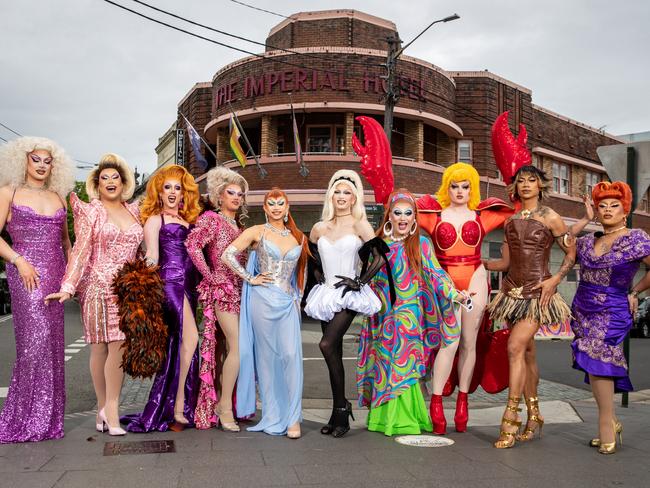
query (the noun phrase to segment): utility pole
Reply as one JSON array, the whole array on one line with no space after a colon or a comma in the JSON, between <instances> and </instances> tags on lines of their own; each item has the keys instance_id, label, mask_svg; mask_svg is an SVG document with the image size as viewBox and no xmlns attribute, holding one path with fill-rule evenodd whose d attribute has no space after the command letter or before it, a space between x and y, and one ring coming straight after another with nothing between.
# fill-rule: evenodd
<instances>
[{"instance_id":1,"label":"utility pole","mask_svg":"<svg viewBox=\"0 0 650 488\"><path fill-rule=\"evenodd\" d=\"M394 108L398 101L400 96L400 89L399 84L395 84L397 60L407 47L408 47L436 23L444 23L461 18L456 14L452 15L432 22L424 29L419 34L403 47L401 47L401 40L397 33L393 36L387 37L388 47L386 65L387 73L385 77L387 84L385 99L384 126L385 133L390 145L393 122L393 114Z\"/></svg>"},{"instance_id":2,"label":"utility pole","mask_svg":"<svg viewBox=\"0 0 650 488\"><path fill-rule=\"evenodd\" d=\"M394 36L387 37L388 46L386 66L387 72L386 76L387 86L385 97L384 130L390 145L391 140L393 121L393 114L394 108L398 101L400 95L399 90L399 86L395 87L395 71L398 53L402 53L399 49L401 42L398 33Z\"/></svg>"}]
</instances>

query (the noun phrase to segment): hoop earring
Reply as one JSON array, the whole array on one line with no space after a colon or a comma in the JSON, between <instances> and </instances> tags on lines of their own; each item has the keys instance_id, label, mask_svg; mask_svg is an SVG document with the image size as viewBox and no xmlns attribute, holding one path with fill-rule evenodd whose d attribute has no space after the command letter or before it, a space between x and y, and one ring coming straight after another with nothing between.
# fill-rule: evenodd
<instances>
[{"instance_id":1,"label":"hoop earring","mask_svg":"<svg viewBox=\"0 0 650 488\"><path fill-rule=\"evenodd\" d=\"M384 225L383 228L383 232L384 236L388 237L388 236L392 235L393 227L391 222L389 221L391 220L387 220ZM386 227L387 224L390 224L390 230L387 230Z\"/></svg>"},{"instance_id":2,"label":"hoop earring","mask_svg":"<svg viewBox=\"0 0 650 488\"><path fill-rule=\"evenodd\" d=\"M416 222L415 220L411 227L411 229L409 233L410 235L414 235L418 228L417 220Z\"/></svg>"},{"instance_id":3,"label":"hoop earring","mask_svg":"<svg viewBox=\"0 0 650 488\"><path fill-rule=\"evenodd\" d=\"M283 219L286 224L288 221L288 212L287 212L284 217Z\"/></svg>"}]
</instances>

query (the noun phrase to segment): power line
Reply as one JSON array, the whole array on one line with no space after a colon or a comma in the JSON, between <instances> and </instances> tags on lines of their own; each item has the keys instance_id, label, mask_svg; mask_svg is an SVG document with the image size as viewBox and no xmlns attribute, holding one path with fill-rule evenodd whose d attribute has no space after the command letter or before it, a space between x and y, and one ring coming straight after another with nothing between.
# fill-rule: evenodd
<instances>
[{"instance_id":1,"label":"power line","mask_svg":"<svg viewBox=\"0 0 650 488\"><path fill-rule=\"evenodd\" d=\"M22 134L21 134L9 127L2 123L0 123L0 127L1 126L8 130L14 134L20 137L22 137Z\"/></svg>"},{"instance_id":2,"label":"power line","mask_svg":"<svg viewBox=\"0 0 650 488\"><path fill-rule=\"evenodd\" d=\"M291 17L268 10L248 4L238 0L231 0L232 2L249 8L267 13L283 18L287 19L291 18Z\"/></svg>"},{"instance_id":3,"label":"power line","mask_svg":"<svg viewBox=\"0 0 650 488\"><path fill-rule=\"evenodd\" d=\"M155 11L182 21L211 31L220 34L247 42L287 53L309 57L320 60L327 59L325 60L351 65L373 66L371 67L383 66L380 64L372 64L363 62L349 61L342 61L332 58L326 53L319 54L309 53L304 53L272 45L220 30L173 13L149 4L140 0L132 0L132 1Z\"/></svg>"},{"instance_id":4,"label":"power line","mask_svg":"<svg viewBox=\"0 0 650 488\"><path fill-rule=\"evenodd\" d=\"M4 141L5 142L10 142L8 140L3 137L0 136L0 139Z\"/></svg>"}]
</instances>

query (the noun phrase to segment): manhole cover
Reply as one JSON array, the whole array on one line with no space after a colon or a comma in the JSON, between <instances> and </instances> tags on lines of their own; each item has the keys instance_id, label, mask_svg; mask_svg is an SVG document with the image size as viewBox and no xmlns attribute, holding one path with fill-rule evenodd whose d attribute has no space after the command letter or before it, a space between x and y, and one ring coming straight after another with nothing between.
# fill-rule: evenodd
<instances>
[{"instance_id":1,"label":"manhole cover","mask_svg":"<svg viewBox=\"0 0 650 488\"><path fill-rule=\"evenodd\" d=\"M124 442L106 442L104 448L103 456L126 455L132 455L158 453L169 453L176 452L174 442L173 440L160 440L152 441Z\"/></svg>"},{"instance_id":2,"label":"manhole cover","mask_svg":"<svg viewBox=\"0 0 650 488\"><path fill-rule=\"evenodd\" d=\"M396 437L395 441L404 445L418 447L425 447L429 448L434 447L445 447L453 445L454 441L451 439L443 437L427 435L406 435Z\"/></svg>"}]
</instances>

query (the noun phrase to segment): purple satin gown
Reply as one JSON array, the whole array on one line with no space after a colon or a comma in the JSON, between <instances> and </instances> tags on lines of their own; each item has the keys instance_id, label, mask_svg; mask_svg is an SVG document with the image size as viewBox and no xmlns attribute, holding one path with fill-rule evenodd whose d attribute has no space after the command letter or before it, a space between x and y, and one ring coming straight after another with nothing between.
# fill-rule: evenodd
<instances>
[{"instance_id":1,"label":"purple satin gown","mask_svg":"<svg viewBox=\"0 0 650 488\"><path fill-rule=\"evenodd\" d=\"M632 391L633 389L628 373L628 366L624 356L622 342L633 324L627 296L642 260L650 254L650 237L643 230L633 229L627 234L616 239L609 251L601 256L597 256L594 251L595 234L589 234L578 239L577 248L577 257L580 264L580 282L573 301L572 309L574 318L570 324L575 335L572 346L574 368L585 372L585 382L589 383L589 375L611 378L614 382L616 392Z\"/></svg>"},{"instance_id":2,"label":"purple satin gown","mask_svg":"<svg viewBox=\"0 0 650 488\"><path fill-rule=\"evenodd\" d=\"M14 250L26 258L36 269L40 276L40 286L30 294L24 287L16 267L7 263L6 270L11 299L16 345L16 360L8 393L0 418L0 443L31 442L64 437L63 420L65 404L64 361L64 306L56 301L45 306L44 299L48 294L58 292L66 265L62 243L62 233L66 220L66 211L62 207L52 216L42 216L29 207L11 204L11 221L7 226Z\"/></svg>"},{"instance_id":3,"label":"purple satin gown","mask_svg":"<svg viewBox=\"0 0 650 488\"><path fill-rule=\"evenodd\" d=\"M170 423L174 423L174 407L179 378L180 358L180 349L182 337L184 300L186 296L194 315L196 311L198 275L183 243L191 230L178 223L164 223L164 216L159 235L159 257L160 275L165 284L164 320L169 330L168 348L165 363L155 377L147 403L142 413L124 416L120 421L127 424L126 429L131 432L167 431ZM193 356L185 385L185 395L184 414L192 426L199 386L199 360L197 347Z\"/></svg>"}]
</instances>

